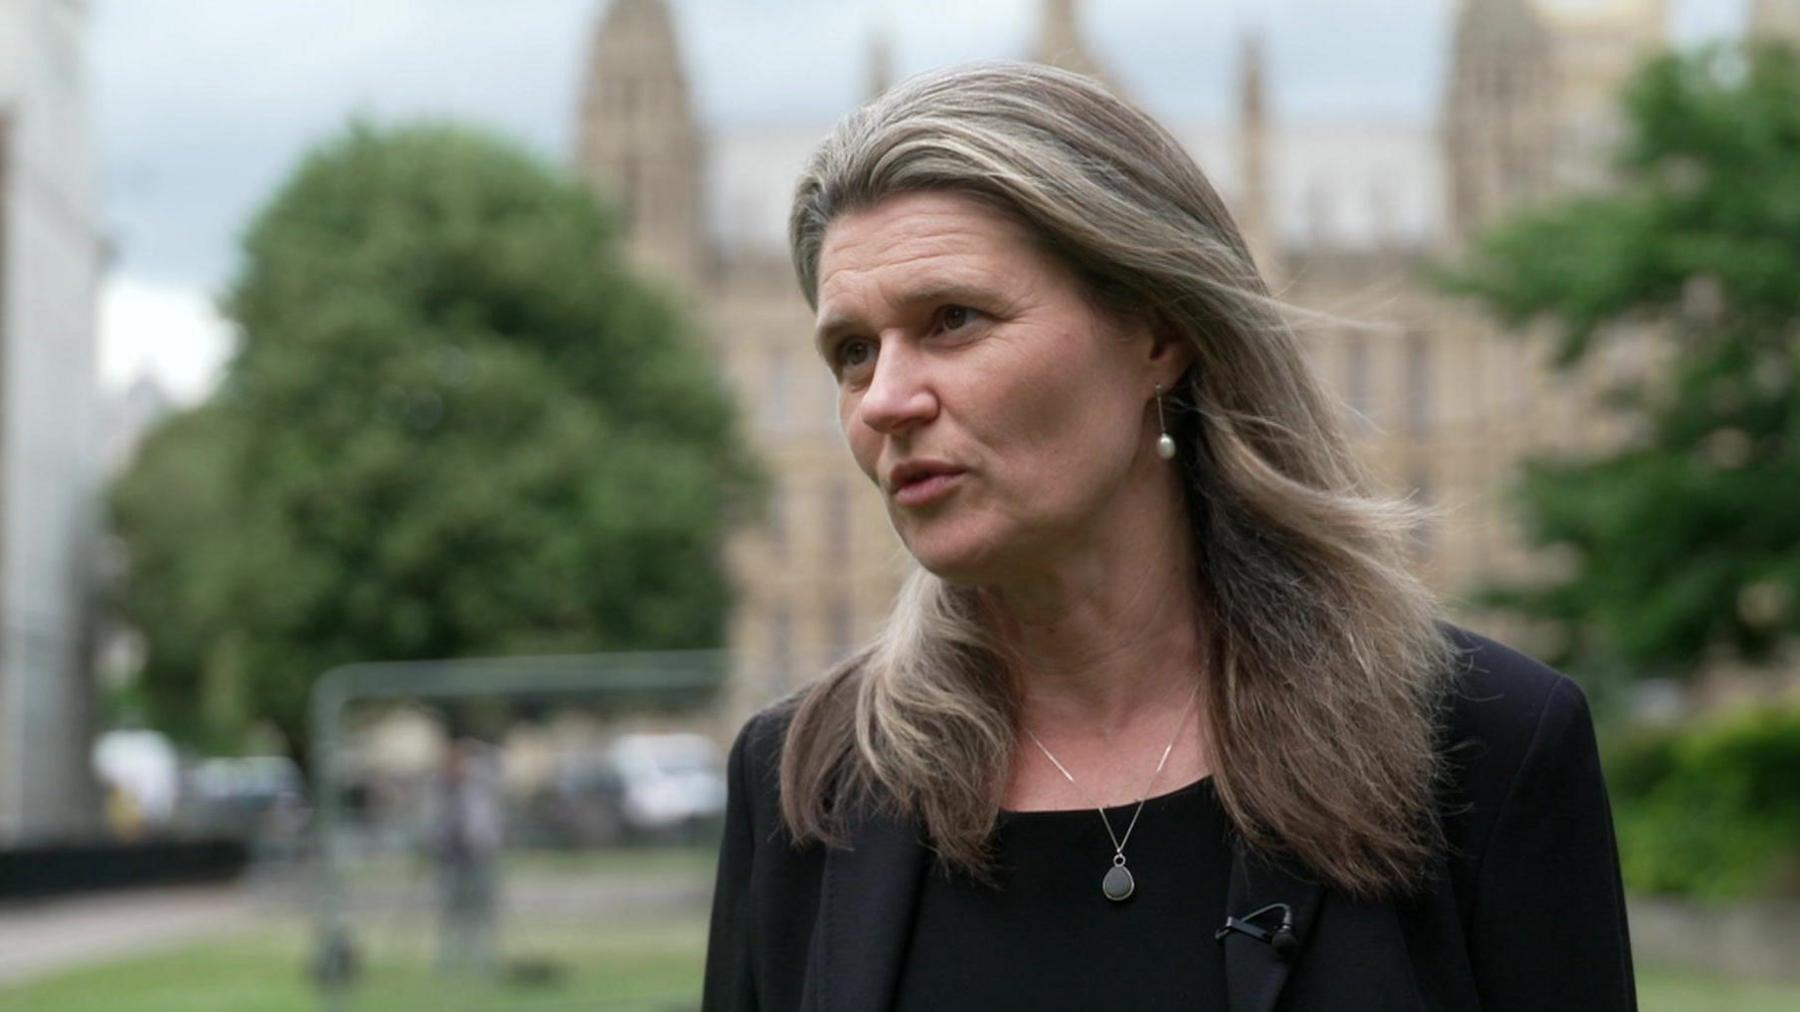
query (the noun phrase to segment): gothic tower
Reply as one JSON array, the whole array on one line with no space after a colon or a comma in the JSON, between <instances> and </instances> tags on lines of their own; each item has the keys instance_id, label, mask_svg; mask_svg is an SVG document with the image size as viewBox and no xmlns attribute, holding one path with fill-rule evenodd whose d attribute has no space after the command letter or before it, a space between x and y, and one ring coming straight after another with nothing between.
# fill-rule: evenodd
<instances>
[{"instance_id":1,"label":"gothic tower","mask_svg":"<svg viewBox=\"0 0 1800 1012\"><path fill-rule=\"evenodd\" d=\"M1611 154L1626 135L1622 99L1624 89L1643 62L1667 46L1668 0L1536 0L1540 17L1552 41L1556 88L1556 129L1551 164L1552 183L1558 190L1594 190L1611 184Z\"/></svg>"},{"instance_id":2,"label":"gothic tower","mask_svg":"<svg viewBox=\"0 0 1800 1012\"><path fill-rule=\"evenodd\" d=\"M1447 188L1447 223L1450 242L1459 245L1510 210L1543 197L1551 189L1555 125L1556 71L1548 32L1526 0L1463 0L1456 17L1450 75L1441 125Z\"/></svg>"},{"instance_id":3,"label":"gothic tower","mask_svg":"<svg viewBox=\"0 0 1800 1012\"><path fill-rule=\"evenodd\" d=\"M1237 223L1263 276L1274 286L1280 273L1278 239L1271 209L1268 158L1268 119L1263 48L1260 33L1245 33L1240 51L1238 136L1240 161L1240 183L1234 210Z\"/></svg>"},{"instance_id":4,"label":"gothic tower","mask_svg":"<svg viewBox=\"0 0 1800 1012\"><path fill-rule=\"evenodd\" d=\"M1038 37L1031 57L1033 61L1054 66L1111 83L1084 44L1075 0L1044 0Z\"/></svg>"},{"instance_id":5,"label":"gothic tower","mask_svg":"<svg viewBox=\"0 0 1800 1012\"><path fill-rule=\"evenodd\" d=\"M1800 0L1753 0L1746 34L1750 36L1782 40L1793 46L1800 46Z\"/></svg>"},{"instance_id":6,"label":"gothic tower","mask_svg":"<svg viewBox=\"0 0 1800 1012\"><path fill-rule=\"evenodd\" d=\"M664 0L614 0L597 27L581 99L577 137L577 165L582 178L599 192L608 195L619 214L633 260L645 270L690 289L699 279L705 258L705 219L702 206L702 145L673 25Z\"/></svg>"},{"instance_id":7,"label":"gothic tower","mask_svg":"<svg viewBox=\"0 0 1800 1012\"><path fill-rule=\"evenodd\" d=\"M884 31L876 31L870 39L865 95L865 99L872 99L886 92L894 83L892 48L888 34Z\"/></svg>"}]
</instances>

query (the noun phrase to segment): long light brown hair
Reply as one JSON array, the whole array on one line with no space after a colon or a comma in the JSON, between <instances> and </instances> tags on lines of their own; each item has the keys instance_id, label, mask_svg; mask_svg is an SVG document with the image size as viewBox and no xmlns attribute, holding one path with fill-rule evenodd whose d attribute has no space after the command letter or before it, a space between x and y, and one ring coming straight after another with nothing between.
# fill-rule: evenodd
<instances>
[{"instance_id":1,"label":"long light brown hair","mask_svg":"<svg viewBox=\"0 0 1800 1012\"><path fill-rule=\"evenodd\" d=\"M815 152L798 185L790 221L792 255L802 291L816 309L820 246L833 220L901 193L941 189L973 197L1017 220L1080 275L1098 305L1139 316L1191 342L1198 357L1170 401L1203 605L1205 713L1215 788L1239 835L1252 847L1291 855L1336 888L1364 897L1402 893L1418 884L1429 856L1443 841L1432 798L1441 772L1433 737L1453 657L1436 601L1407 566L1407 539L1425 513L1409 503L1376 498L1342 431L1337 407L1312 374L1286 308L1270 295L1234 222L1204 175L1168 131L1088 78L1031 64L989 62L906 81L843 120ZM879 639L797 698L779 775L784 821L793 840L842 844L849 812L869 804L919 818L943 862L984 879L991 873L991 838L1016 745L1017 701L971 587L952 585L916 567Z\"/></svg>"}]
</instances>

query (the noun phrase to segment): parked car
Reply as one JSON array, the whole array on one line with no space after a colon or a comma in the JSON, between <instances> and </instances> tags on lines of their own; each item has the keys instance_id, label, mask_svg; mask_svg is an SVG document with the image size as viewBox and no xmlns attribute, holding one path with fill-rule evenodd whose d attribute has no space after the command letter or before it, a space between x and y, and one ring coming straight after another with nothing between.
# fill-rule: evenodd
<instances>
[{"instance_id":1,"label":"parked car","mask_svg":"<svg viewBox=\"0 0 1800 1012\"><path fill-rule=\"evenodd\" d=\"M630 840L692 839L723 818L726 791L722 757L717 746L703 735L688 733L623 735L599 754L567 763L558 779L564 836L574 843L591 845Z\"/></svg>"},{"instance_id":2,"label":"parked car","mask_svg":"<svg viewBox=\"0 0 1800 1012\"><path fill-rule=\"evenodd\" d=\"M284 819L288 813L305 807L305 784L300 770L292 760L282 756L251 756L245 757L204 759L192 765L187 774L183 805L187 825L198 831L250 839L271 828L270 821Z\"/></svg>"}]
</instances>

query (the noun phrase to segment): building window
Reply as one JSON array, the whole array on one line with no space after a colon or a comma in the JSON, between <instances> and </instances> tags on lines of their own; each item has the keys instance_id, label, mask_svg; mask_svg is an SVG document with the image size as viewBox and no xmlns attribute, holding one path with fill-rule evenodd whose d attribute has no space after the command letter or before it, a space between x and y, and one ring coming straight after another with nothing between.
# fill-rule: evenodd
<instances>
[{"instance_id":1,"label":"building window","mask_svg":"<svg viewBox=\"0 0 1800 1012\"><path fill-rule=\"evenodd\" d=\"M831 483L828 493L827 513L828 535L827 545L830 558L835 564L847 566L851 555L851 532L850 499L847 478L837 477Z\"/></svg>"},{"instance_id":2,"label":"building window","mask_svg":"<svg viewBox=\"0 0 1800 1012\"><path fill-rule=\"evenodd\" d=\"M1345 357L1345 397L1353 416L1351 423L1359 429L1368 428L1376 422L1373 416L1374 406L1371 379L1369 342L1365 334L1352 333L1346 336Z\"/></svg>"},{"instance_id":3,"label":"building window","mask_svg":"<svg viewBox=\"0 0 1800 1012\"><path fill-rule=\"evenodd\" d=\"M796 681L792 639L792 618L789 610L785 604L777 604L771 613L770 642L770 656L773 672L769 682L779 690L784 690Z\"/></svg>"},{"instance_id":4,"label":"building window","mask_svg":"<svg viewBox=\"0 0 1800 1012\"><path fill-rule=\"evenodd\" d=\"M1430 392L1431 368L1430 347L1424 334L1410 329L1405 336L1405 415L1409 433L1416 436L1422 435L1429 430L1431 401Z\"/></svg>"},{"instance_id":5,"label":"building window","mask_svg":"<svg viewBox=\"0 0 1800 1012\"><path fill-rule=\"evenodd\" d=\"M638 217L639 183L639 166L636 156L627 154L622 161L619 181L618 204L621 231L628 235L633 231Z\"/></svg>"},{"instance_id":6,"label":"building window","mask_svg":"<svg viewBox=\"0 0 1800 1012\"><path fill-rule=\"evenodd\" d=\"M771 553L777 559L782 559L787 555L790 546L789 531L789 496L787 487L777 479L771 482L768 504L767 528Z\"/></svg>"},{"instance_id":7,"label":"building window","mask_svg":"<svg viewBox=\"0 0 1800 1012\"><path fill-rule=\"evenodd\" d=\"M844 587L833 597L828 606L831 642L831 660L834 664L848 655L852 649L854 637L854 617L849 588Z\"/></svg>"},{"instance_id":8,"label":"building window","mask_svg":"<svg viewBox=\"0 0 1800 1012\"><path fill-rule=\"evenodd\" d=\"M1429 507L1435 505L1430 473L1424 462L1416 462L1411 469L1409 497L1418 504ZM1415 558L1421 562L1430 558L1435 550L1435 521L1428 521L1419 524L1412 529Z\"/></svg>"},{"instance_id":9,"label":"building window","mask_svg":"<svg viewBox=\"0 0 1800 1012\"><path fill-rule=\"evenodd\" d=\"M839 390L836 382L829 372L821 369L816 369L812 372L820 382L820 394L816 398L816 402L824 407L817 415L820 425L819 431L843 433L843 421L839 413Z\"/></svg>"},{"instance_id":10,"label":"building window","mask_svg":"<svg viewBox=\"0 0 1800 1012\"><path fill-rule=\"evenodd\" d=\"M792 392L790 388L790 352L784 348L777 348L768 352L764 365L764 381L761 396L761 427L765 432L773 434L786 434L790 428Z\"/></svg>"}]
</instances>

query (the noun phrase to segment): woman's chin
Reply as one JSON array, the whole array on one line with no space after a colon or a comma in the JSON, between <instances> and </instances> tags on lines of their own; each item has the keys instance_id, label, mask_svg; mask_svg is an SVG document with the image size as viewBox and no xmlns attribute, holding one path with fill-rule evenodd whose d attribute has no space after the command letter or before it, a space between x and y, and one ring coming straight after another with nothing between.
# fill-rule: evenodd
<instances>
[{"instance_id":1,"label":"woman's chin","mask_svg":"<svg viewBox=\"0 0 1800 1012\"><path fill-rule=\"evenodd\" d=\"M958 584L980 584L992 582L997 554L991 541L974 538L952 538L939 535L908 538L902 539L908 551L921 567L949 583Z\"/></svg>"}]
</instances>

